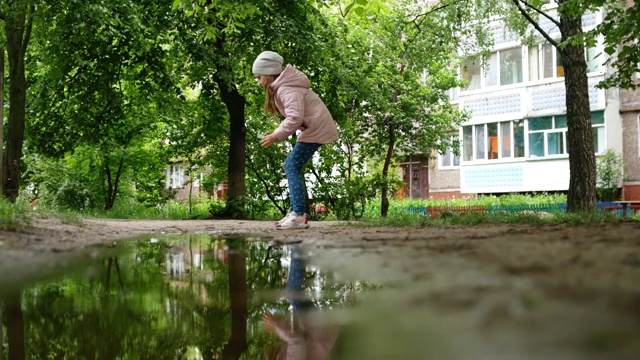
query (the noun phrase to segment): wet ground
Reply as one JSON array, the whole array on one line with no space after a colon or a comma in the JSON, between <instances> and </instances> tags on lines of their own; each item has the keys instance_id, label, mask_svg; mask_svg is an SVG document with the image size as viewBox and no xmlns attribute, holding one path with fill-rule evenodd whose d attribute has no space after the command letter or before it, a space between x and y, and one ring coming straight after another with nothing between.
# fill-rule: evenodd
<instances>
[{"instance_id":1,"label":"wet ground","mask_svg":"<svg viewBox=\"0 0 640 360\"><path fill-rule=\"evenodd\" d=\"M174 229L181 233L190 226L154 223L157 234L128 241L101 241L72 252L60 241L52 251L31 235L28 246L0 237L0 293L3 303L5 359L9 349L24 350L24 358L127 359L265 359L265 349L275 352L284 349L308 357L309 352L329 353L331 359L640 359L640 225L636 222L582 226L499 225L460 227L370 228L324 225L305 232L269 232L272 224L242 223L229 224L228 231L240 228L255 235L221 230L224 223L199 223L201 234L165 234ZM119 233L132 223L118 224Z\"/></svg>"}]
</instances>

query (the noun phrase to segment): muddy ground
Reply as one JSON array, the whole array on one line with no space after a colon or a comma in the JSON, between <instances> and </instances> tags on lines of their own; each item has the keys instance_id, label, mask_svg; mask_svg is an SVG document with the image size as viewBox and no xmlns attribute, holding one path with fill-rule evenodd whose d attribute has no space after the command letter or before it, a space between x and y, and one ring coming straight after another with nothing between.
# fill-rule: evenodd
<instances>
[{"instance_id":1,"label":"muddy ground","mask_svg":"<svg viewBox=\"0 0 640 360\"><path fill-rule=\"evenodd\" d=\"M499 359L640 359L640 222L609 223L583 226L561 225L494 225L382 228L363 227L340 222L313 222L309 230L275 231L272 222L244 221L149 221L88 219L82 226L66 225L51 219L36 219L30 229L19 232L0 231L0 274L18 276L15 270L41 267L68 253L98 243L112 243L120 239L155 233L252 233L254 237L281 242L301 241L313 255L313 263L336 271L337 276L347 279L393 284L402 291L387 294L390 306L381 306L377 313L382 323L395 324L395 328L376 329L380 337L397 336L421 338L425 333L446 334L457 340L448 340L457 356L444 356L440 358ZM415 331L400 325L408 323L419 313L427 324ZM387 348L376 349L375 340L363 340L363 347L380 356Z\"/></svg>"}]
</instances>

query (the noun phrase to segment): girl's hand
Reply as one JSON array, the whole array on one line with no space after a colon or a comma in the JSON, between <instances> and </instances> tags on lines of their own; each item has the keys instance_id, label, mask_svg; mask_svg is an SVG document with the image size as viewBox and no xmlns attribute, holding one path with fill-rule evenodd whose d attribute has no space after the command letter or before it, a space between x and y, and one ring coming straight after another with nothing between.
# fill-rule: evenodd
<instances>
[{"instance_id":1,"label":"girl's hand","mask_svg":"<svg viewBox=\"0 0 640 360\"><path fill-rule=\"evenodd\" d=\"M261 140L260 143L261 146L265 148L270 146L277 142L277 140L274 136L269 133L265 133L265 134Z\"/></svg>"},{"instance_id":2,"label":"girl's hand","mask_svg":"<svg viewBox=\"0 0 640 360\"><path fill-rule=\"evenodd\" d=\"M275 328L278 324L278 319L274 316L270 314L267 313L262 315L264 329L267 331L274 331Z\"/></svg>"}]
</instances>

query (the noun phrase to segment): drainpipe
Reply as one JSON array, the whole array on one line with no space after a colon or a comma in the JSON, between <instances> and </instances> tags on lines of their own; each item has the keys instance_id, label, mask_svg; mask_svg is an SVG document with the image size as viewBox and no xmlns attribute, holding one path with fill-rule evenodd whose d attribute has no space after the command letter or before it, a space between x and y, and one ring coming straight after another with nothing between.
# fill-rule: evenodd
<instances>
[{"instance_id":1,"label":"drainpipe","mask_svg":"<svg viewBox=\"0 0 640 360\"><path fill-rule=\"evenodd\" d=\"M412 161L412 155L410 155L409 158L409 172L408 176L409 188L409 199L412 199L412 186L413 180Z\"/></svg>"}]
</instances>

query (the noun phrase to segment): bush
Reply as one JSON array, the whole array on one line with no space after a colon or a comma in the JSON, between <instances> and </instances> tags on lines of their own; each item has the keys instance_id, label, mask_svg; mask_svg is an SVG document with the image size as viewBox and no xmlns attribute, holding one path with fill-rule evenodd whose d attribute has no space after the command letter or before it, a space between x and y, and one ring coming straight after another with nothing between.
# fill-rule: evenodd
<instances>
[{"instance_id":1,"label":"bush","mask_svg":"<svg viewBox=\"0 0 640 360\"><path fill-rule=\"evenodd\" d=\"M623 161L621 156L613 149L608 149L604 154L597 157L596 162L596 189L598 197L600 201L613 201L617 200L618 194L618 186L623 178Z\"/></svg>"},{"instance_id":2,"label":"bush","mask_svg":"<svg viewBox=\"0 0 640 360\"><path fill-rule=\"evenodd\" d=\"M18 197L15 204L8 200L0 198L0 229L5 230L18 230L27 227L31 224L31 214L32 210L29 203L23 197Z\"/></svg>"}]
</instances>

